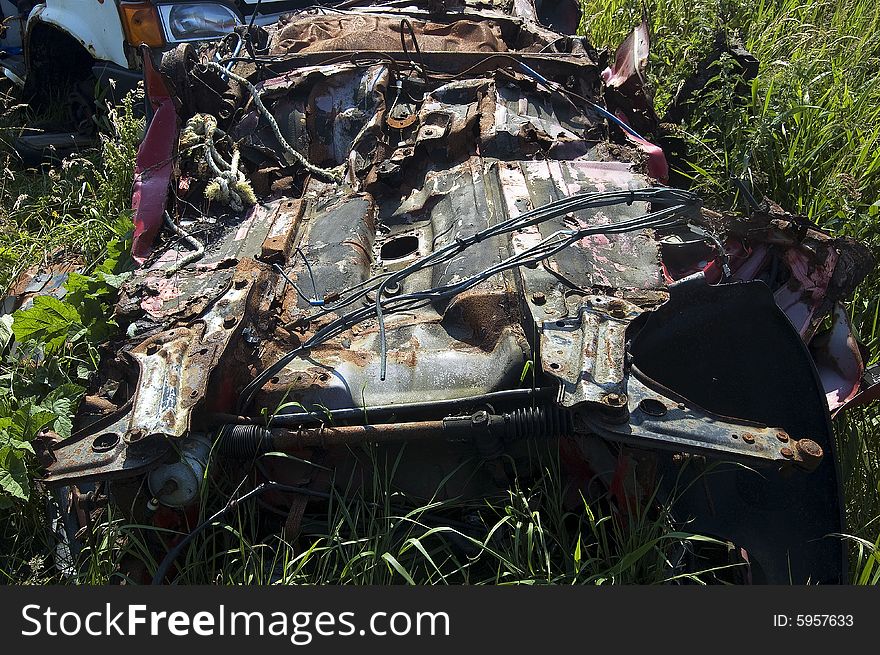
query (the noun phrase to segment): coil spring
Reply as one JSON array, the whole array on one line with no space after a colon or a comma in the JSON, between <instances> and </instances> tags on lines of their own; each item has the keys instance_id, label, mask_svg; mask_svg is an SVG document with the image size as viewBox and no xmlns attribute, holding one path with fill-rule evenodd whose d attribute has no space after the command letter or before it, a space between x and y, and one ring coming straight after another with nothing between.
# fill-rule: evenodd
<instances>
[{"instance_id":1,"label":"coil spring","mask_svg":"<svg viewBox=\"0 0 880 655\"><path fill-rule=\"evenodd\" d=\"M247 460L271 450L272 438L270 431L260 425L228 425L223 428L217 447L219 455L233 459Z\"/></svg>"},{"instance_id":2,"label":"coil spring","mask_svg":"<svg viewBox=\"0 0 880 655\"><path fill-rule=\"evenodd\" d=\"M522 439L540 437L559 437L573 433L574 424L572 412L554 404L552 405L519 408L508 414L508 434L515 439Z\"/></svg>"}]
</instances>

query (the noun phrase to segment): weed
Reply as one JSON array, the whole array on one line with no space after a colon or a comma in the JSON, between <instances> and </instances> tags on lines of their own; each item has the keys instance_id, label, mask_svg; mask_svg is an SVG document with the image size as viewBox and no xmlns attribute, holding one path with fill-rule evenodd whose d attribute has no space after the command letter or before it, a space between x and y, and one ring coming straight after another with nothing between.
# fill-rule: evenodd
<instances>
[{"instance_id":1,"label":"weed","mask_svg":"<svg viewBox=\"0 0 880 655\"><path fill-rule=\"evenodd\" d=\"M880 246L880 5L866 0L832 0L805 3L794 0L672 0L668 2L649 1L644 5L653 35L648 77L656 92L656 105L661 115L674 96L677 81L692 73L696 64L712 47L717 31L739 37L761 65L745 99L734 92L739 82L737 70L723 63L715 70L712 88L696 100L690 120L678 130L689 146L687 160L679 172L713 205L741 212L745 203L732 179L745 180L757 198L765 194L787 209L803 214L811 221L835 233L854 237L869 243L877 254ZM880 435L877 405L854 409L835 422L849 530L872 543L880 530ZM625 0L585 0L582 29L598 45L615 46L641 18L644 4ZM858 289L848 308L855 330L876 360L880 349L880 277L875 271Z\"/></svg>"}]
</instances>

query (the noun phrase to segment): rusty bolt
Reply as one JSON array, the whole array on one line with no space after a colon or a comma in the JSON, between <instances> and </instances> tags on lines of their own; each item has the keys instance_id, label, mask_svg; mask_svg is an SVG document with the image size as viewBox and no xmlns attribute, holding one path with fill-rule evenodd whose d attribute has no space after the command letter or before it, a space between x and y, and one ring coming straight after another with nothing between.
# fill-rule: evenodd
<instances>
[{"instance_id":1,"label":"rusty bolt","mask_svg":"<svg viewBox=\"0 0 880 655\"><path fill-rule=\"evenodd\" d=\"M234 317L230 316L225 318L223 323L224 327L228 329L234 327L237 321L238 320Z\"/></svg>"},{"instance_id":2,"label":"rusty bolt","mask_svg":"<svg viewBox=\"0 0 880 655\"><path fill-rule=\"evenodd\" d=\"M532 295L532 300L534 304L539 305L543 305L546 301L546 295L542 292L537 292Z\"/></svg>"},{"instance_id":3,"label":"rusty bolt","mask_svg":"<svg viewBox=\"0 0 880 655\"><path fill-rule=\"evenodd\" d=\"M611 316L618 318L622 318L627 316L628 312L626 306L619 300L613 300L608 304L608 309Z\"/></svg>"},{"instance_id":4,"label":"rusty bolt","mask_svg":"<svg viewBox=\"0 0 880 655\"><path fill-rule=\"evenodd\" d=\"M755 442L755 436L751 433L746 432L742 434L743 441L749 444L754 444Z\"/></svg>"},{"instance_id":5,"label":"rusty bolt","mask_svg":"<svg viewBox=\"0 0 880 655\"><path fill-rule=\"evenodd\" d=\"M619 300L613 300L609 303L608 308L610 315L616 318L622 318L626 317L628 313L625 305ZM601 297L595 300L596 304L600 304Z\"/></svg>"},{"instance_id":6,"label":"rusty bolt","mask_svg":"<svg viewBox=\"0 0 880 655\"><path fill-rule=\"evenodd\" d=\"M777 431L776 435L779 441L784 442L788 442L789 438L788 434L783 431Z\"/></svg>"},{"instance_id":7,"label":"rusty bolt","mask_svg":"<svg viewBox=\"0 0 880 655\"><path fill-rule=\"evenodd\" d=\"M603 402L608 405L614 407L621 407L625 405L627 401L626 395L614 393L607 393L603 398Z\"/></svg>"},{"instance_id":8,"label":"rusty bolt","mask_svg":"<svg viewBox=\"0 0 880 655\"><path fill-rule=\"evenodd\" d=\"M790 447L783 447L780 451L783 457L788 458L792 458L794 454Z\"/></svg>"},{"instance_id":9,"label":"rusty bolt","mask_svg":"<svg viewBox=\"0 0 880 655\"><path fill-rule=\"evenodd\" d=\"M487 411L483 410L479 410L472 415L471 419L473 425L478 425L487 424L489 421L489 415Z\"/></svg>"},{"instance_id":10,"label":"rusty bolt","mask_svg":"<svg viewBox=\"0 0 880 655\"><path fill-rule=\"evenodd\" d=\"M796 442L796 448L805 463L813 464L821 460L824 454L820 445L811 439L801 439Z\"/></svg>"}]
</instances>

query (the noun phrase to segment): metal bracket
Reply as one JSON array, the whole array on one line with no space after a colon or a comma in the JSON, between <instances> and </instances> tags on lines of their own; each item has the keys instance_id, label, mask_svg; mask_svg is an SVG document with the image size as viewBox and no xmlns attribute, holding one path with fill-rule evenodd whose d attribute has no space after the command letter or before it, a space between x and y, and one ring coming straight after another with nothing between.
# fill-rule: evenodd
<instances>
[{"instance_id":1,"label":"metal bracket","mask_svg":"<svg viewBox=\"0 0 880 655\"><path fill-rule=\"evenodd\" d=\"M131 356L139 366L139 379L135 394L120 411L55 445L51 450L55 461L48 466L44 479L52 484L106 476L128 477L147 469L162 459L170 446L169 439L180 439L189 432L192 409L205 395L211 373L217 365L243 320L246 300L253 285L253 278L236 278L220 299L190 325L176 328L144 341L131 350Z\"/></svg>"},{"instance_id":2,"label":"metal bracket","mask_svg":"<svg viewBox=\"0 0 880 655\"><path fill-rule=\"evenodd\" d=\"M135 476L153 467L163 459L170 449L170 441L159 437L148 438L131 445L122 440L120 434L125 428L128 415L126 412L121 418L107 425L103 420L104 429L96 429L96 425L91 426L85 431L54 445L51 452L54 462L48 465L42 481L52 486L83 482L94 479L122 478ZM107 419L112 422L113 417Z\"/></svg>"},{"instance_id":3,"label":"metal bracket","mask_svg":"<svg viewBox=\"0 0 880 655\"><path fill-rule=\"evenodd\" d=\"M245 304L253 279L241 278L233 281L232 285L214 305L190 326L176 328L144 341L130 352L140 367L139 382L130 417L130 423L124 437L129 444L153 433L179 438L190 430L190 418L193 407L205 395L210 376L230 342L245 313Z\"/></svg>"},{"instance_id":4,"label":"metal bracket","mask_svg":"<svg viewBox=\"0 0 880 655\"><path fill-rule=\"evenodd\" d=\"M614 410L625 410L626 403L625 348L625 333L629 323L643 311L639 307L619 298L591 295L579 308L577 317L543 321L540 343L541 367L546 374L557 379L560 384L558 403L565 408L574 408L587 403L598 403Z\"/></svg>"},{"instance_id":5,"label":"metal bracket","mask_svg":"<svg viewBox=\"0 0 880 655\"><path fill-rule=\"evenodd\" d=\"M683 399L672 397L649 387L632 374L628 380L628 396L629 420L624 423L603 420L603 416L594 414L581 416L582 421L590 431L610 440L641 446L725 458L752 464L762 464L790 462L805 470L814 470L822 461L824 454L820 445L810 439L795 439L781 428L764 426L735 420L713 414Z\"/></svg>"}]
</instances>

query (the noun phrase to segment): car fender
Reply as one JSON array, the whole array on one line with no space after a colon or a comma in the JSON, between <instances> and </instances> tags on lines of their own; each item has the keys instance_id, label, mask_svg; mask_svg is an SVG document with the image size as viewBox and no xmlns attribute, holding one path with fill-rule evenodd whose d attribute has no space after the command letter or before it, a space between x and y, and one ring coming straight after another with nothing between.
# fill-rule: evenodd
<instances>
[{"instance_id":1,"label":"car fender","mask_svg":"<svg viewBox=\"0 0 880 655\"><path fill-rule=\"evenodd\" d=\"M27 20L27 33L29 38L34 27L41 23L49 25L66 33L78 41L96 61L108 61L128 69L129 65L123 45L125 38L118 10L115 2L104 0L54 0L34 7Z\"/></svg>"}]
</instances>

